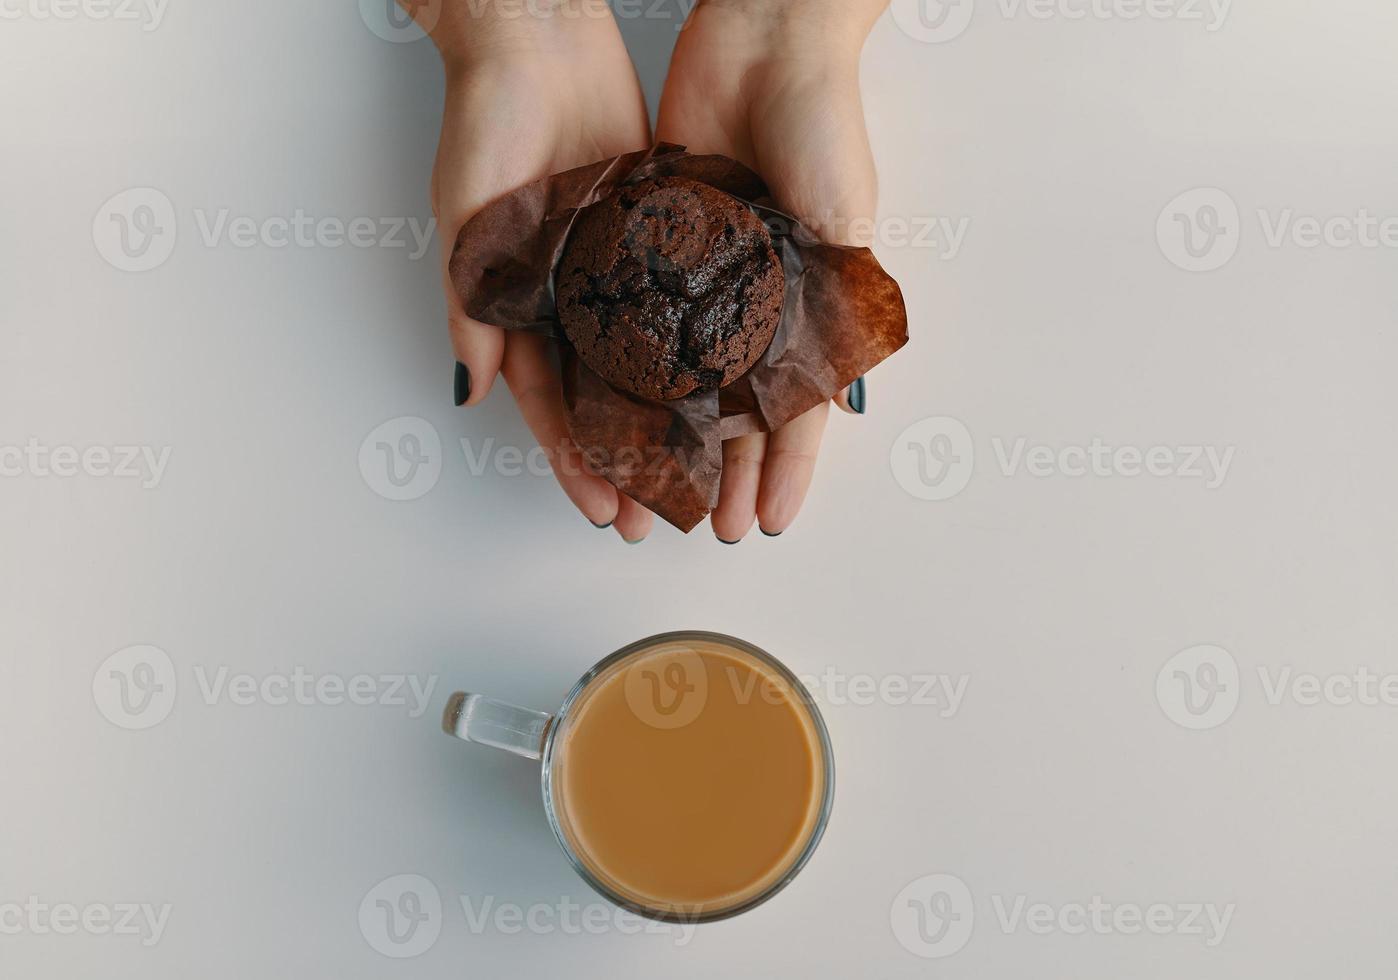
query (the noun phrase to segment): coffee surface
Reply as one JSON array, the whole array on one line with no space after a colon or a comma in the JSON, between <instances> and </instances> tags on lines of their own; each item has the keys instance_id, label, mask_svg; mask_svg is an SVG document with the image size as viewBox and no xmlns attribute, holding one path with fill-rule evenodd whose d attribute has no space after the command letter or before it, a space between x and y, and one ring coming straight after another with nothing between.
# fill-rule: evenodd
<instances>
[{"instance_id":1,"label":"coffee surface","mask_svg":"<svg viewBox=\"0 0 1398 980\"><path fill-rule=\"evenodd\" d=\"M586 867L616 893L646 907L685 914L709 913L736 906L764 892L796 864L817 826L824 792L824 752L816 724L797 690L766 663L741 650L717 642L666 642L612 666L590 684L569 712L554 751L552 790L563 834Z\"/></svg>"}]
</instances>

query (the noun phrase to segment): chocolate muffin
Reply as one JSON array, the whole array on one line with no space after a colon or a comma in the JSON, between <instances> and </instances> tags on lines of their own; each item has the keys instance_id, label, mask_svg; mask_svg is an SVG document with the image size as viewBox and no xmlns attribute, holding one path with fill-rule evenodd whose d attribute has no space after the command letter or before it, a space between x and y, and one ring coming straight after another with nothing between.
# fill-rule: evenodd
<instances>
[{"instance_id":1,"label":"chocolate muffin","mask_svg":"<svg viewBox=\"0 0 1398 980\"><path fill-rule=\"evenodd\" d=\"M668 400L730 384L750 369L770 344L782 312L786 280L765 224L738 200L708 185L682 178L656 178L628 185L582 211L577 217L556 275L557 307L562 326L583 362L612 385L646 398Z\"/></svg>"}]
</instances>

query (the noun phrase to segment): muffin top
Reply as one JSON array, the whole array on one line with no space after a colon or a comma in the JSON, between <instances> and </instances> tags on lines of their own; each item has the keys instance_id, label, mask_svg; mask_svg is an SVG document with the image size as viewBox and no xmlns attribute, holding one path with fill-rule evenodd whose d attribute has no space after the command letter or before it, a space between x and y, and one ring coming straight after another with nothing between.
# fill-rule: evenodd
<instances>
[{"instance_id":1,"label":"muffin top","mask_svg":"<svg viewBox=\"0 0 1398 980\"><path fill-rule=\"evenodd\" d=\"M585 364L612 385L648 399L669 400L731 384L750 369L770 344L781 316L786 281L765 224L738 200L708 185L682 178L656 178L628 185L579 212L556 274L557 307L563 330Z\"/></svg>"}]
</instances>

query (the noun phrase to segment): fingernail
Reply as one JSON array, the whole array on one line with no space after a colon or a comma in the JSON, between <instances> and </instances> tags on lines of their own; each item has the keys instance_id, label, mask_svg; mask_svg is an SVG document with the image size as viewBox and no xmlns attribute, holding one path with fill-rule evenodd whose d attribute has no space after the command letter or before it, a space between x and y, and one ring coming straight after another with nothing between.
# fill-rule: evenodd
<instances>
[{"instance_id":1,"label":"fingernail","mask_svg":"<svg viewBox=\"0 0 1398 980\"><path fill-rule=\"evenodd\" d=\"M764 536L770 537L774 538L779 536L783 533L782 531L774 532L769 532L759 526L759 529Z\"/></svg>"},{"instance_id":2,"label":"fingernail","mask_svg":"<svg viewBox=\"0 0 1398 980\"><path fill-rule=\"evenodd\" d=\"M864 414L866 407L866 389L865 378L861 376L851 384L848 395L848 401L851 408L857 414Z\"/></svg>"},{"instance_id":3,"label":"fingernail","mask_svg":"<svg viewBox=\"0 0 1398 980\"><path fill-rule=\"evenodd\" d=\"M739 543L739 540L732 540L732 541L720 538L717 538L717 540L726 545L735 545Z\"/></svg>"},{"instance_id":4,"label":"fingernail","mask_svg":"<svg viewBox=\"0 0 1398 980\"><path fill-rule=\"evenodd\" d=\"M470 372L466 365L458 361L455 365L454 384L454 397L456 406L460 407L469 399L471 390Z\"/></svg>"},{"instance_id":5,"label":"fingernail","mask_svg":"<svg viewBox=\"0 0 1398 980\"><path fill-rule=\"evenodd\" d=\"M626 544L631 545L636 545L642 543L646 538L634 539L635 540L623 538Z\"/></svg>"},{"instance_id":6,"label":"fingernail","mask_svg":"<svg viewBox=\"0 0 1398 980\"><path fill-rule=\"evenodd\" d=\"M598 523L594 522L589 519L589 523L591 523L595 528L600 529L606 529L611 527L614 521L609 521L605 523Z\"/></svg>"}]
</instances>

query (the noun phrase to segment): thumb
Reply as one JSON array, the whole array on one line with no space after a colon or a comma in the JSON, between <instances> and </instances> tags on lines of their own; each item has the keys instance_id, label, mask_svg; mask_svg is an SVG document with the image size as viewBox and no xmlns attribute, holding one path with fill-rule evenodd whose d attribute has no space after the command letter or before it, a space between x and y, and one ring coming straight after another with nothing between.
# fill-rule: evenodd
<instances>
[{"instance_id":1,"label":"thumb","mask_svg":"<svg viewBox=\"0 0 1398 980\"><path fill-rule=\"evenodd\" d=\"M477 404L486 397L501 367L505 344L504 332L501 328L483 323L468 316L453 285L448 270L452 245L444 238L441 243L444 256L443 276L449 335L456 362L454 386L454 401L457 406Z\"/></svg>"},{"instance_id":2,"label":"thumb","mask_svg":"<svg viewBox=\"0 0 1398 980\"><path fill-rule=\"evenodd\" d=\"M849 414L861 415L865 413L867 396L866 391L866 379L861 376L840 392L835 395L833 400L840 409Z\"/></svg>"}]
</instances>

